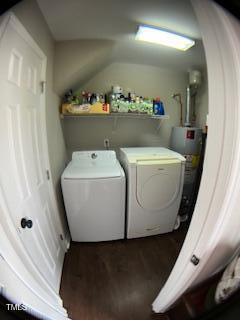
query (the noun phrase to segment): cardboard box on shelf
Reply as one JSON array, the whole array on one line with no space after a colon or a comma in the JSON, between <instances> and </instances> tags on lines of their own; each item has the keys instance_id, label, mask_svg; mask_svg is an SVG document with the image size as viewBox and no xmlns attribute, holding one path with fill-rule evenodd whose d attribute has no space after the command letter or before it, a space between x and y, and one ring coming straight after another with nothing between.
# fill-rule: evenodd
<instances>
[{"instance_id":1,"label":"cardboard box on shelf","mask_svg":"<svg viewBox=\"0 0 240 320\"><path fill-rule=\"evenodd\" d=\"M62 111L61 109L62 114L66 115L67 114L76 114L80 115L89 114L109 114L110 112L110 108L109 104L105 104L98 102L97 102L92 105L90 104L75 105L73 104L63 104L62 107Z\"/></svg>"}]
</instances>

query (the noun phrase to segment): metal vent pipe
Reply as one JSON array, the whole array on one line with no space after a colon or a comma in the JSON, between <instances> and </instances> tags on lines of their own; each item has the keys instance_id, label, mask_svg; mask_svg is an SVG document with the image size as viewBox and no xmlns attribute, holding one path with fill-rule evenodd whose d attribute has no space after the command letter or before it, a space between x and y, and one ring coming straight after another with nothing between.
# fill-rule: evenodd
<instances>
[{"instance_id":1,"label":"metal vent pipe","mask_svg":"<svg viewBox=\"0 0 240 320\"><path fill-rule=\"evenodd\" d=\"M191 100L191 90L190 86L187 87L186 98L186 108L185 121L184 125L187 127L190 127L191 125L190 116Z\"/></svg>"}]
</instances>

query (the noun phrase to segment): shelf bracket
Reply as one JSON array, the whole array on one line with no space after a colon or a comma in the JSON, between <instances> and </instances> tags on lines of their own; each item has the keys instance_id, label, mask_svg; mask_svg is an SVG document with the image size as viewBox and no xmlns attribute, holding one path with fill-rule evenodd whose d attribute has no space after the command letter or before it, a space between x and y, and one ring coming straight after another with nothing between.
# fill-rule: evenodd
<instances>
[{"instance_id":1,"label":"shelf bracket","mask_svg":"<svg viewBox=\"0 0 240 320\"><path fill-rule=\"evenodd\" d=\"M113 121L112 132L115 133L117 128L118 117L116 117L118 116L114 117Z\"/></svg>"},{"instance_id":2,"label":"shelf bracket","mask_svg":"<svg viewBox=\"0 0 240 320\"><path fill-rule=\"evenodd\" d=\"M159 119L158 122L156 129L157 134L159 132L163 122L162 119Z\"/></svg>"}]
</instances>

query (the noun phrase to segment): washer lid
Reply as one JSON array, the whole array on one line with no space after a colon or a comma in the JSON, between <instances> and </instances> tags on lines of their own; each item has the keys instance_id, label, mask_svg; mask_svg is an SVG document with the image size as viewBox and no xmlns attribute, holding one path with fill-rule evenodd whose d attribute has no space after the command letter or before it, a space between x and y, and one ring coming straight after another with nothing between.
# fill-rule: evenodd
<instances>
[{"instance_id":1,"label":"washer lid","mask_svg":"<svg viewBox=\"0 0 240 320\"><path fill-rule=\"evenodd\" d=\"M111 178L118 177L122 176L122 171L120 166L118 162L117 162L113 165L94 165L96 164L87 165L73 164L71 161L64 171L62 175L63 180L64 179L90 179Z\"/></svg>"}]
</instances>

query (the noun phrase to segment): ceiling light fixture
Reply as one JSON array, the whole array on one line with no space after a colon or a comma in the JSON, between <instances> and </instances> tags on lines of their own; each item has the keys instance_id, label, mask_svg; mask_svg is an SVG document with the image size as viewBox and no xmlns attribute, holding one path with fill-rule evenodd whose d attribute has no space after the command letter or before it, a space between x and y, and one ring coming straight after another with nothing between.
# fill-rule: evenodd
<instances>
[{"instance_id":1,"label":"ceiling light fixture","mask_svg":"<svg viewBox=\"0 0 240 320\"><path fill-rule=\"evenodd\" d=\"M160 44L166 46L175 48L184 51L188 50L190 48L195 45L195 41L192 40L183 36L178 35L167 31L152 27L139 25L138 31L135 38L137 40L144 41L152 43Z\"/></svg>"}]
</instances>

